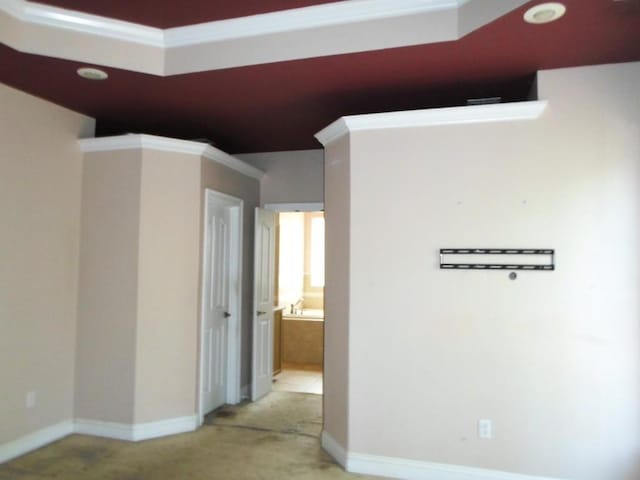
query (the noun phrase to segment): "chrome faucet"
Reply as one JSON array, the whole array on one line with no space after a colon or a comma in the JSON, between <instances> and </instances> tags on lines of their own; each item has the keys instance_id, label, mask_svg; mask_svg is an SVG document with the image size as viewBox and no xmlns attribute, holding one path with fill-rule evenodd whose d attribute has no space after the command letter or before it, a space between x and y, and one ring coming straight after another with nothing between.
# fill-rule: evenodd
<instances>
[{"instance_id":1,"label":"chrome faucet","mask_svg":"<svg viewBox=\"0 0 640 480\"><path fill-rule=\"evenodd\" d=\"M303 308L302 306L304 299L303 297L300 297L295 303L291 305L291 312L292 314L296 313L302 313ZM296 310L299 305L300 307L298 310L298 312L296 312Z\"/></svg>"}]
</instances>

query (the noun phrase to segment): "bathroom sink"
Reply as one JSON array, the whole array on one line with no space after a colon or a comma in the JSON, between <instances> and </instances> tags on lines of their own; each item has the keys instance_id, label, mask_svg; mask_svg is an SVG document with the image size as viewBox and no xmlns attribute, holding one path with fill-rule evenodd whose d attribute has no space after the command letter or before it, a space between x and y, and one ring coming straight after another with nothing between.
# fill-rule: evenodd
<instances>
[{"instance_id":1,"label":"bathroom sink","mask_svg":"<svg viewBox=\"0 0 640 480\"><path fill-rule=\"evenodd\" d=\"M288 311L283 311L283 318L298 319L320 320L324 320L324 310L320 309L301 309L303 310L298 310L293 314Z\"/></svg>"}]
</instances>

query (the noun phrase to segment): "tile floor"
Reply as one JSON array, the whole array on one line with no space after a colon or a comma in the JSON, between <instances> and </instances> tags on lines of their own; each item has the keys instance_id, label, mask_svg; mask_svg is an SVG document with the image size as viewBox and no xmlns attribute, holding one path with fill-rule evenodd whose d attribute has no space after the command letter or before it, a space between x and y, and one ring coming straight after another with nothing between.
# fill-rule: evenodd
<instances>
[{"instance_id":1,"label":"tile floor","mask_svg":"<svg viewBox=\"0 0 640 480\"><path fill-rule=\"evenodd\" d=\"M284 364L281 372L274 377L273 390L278 391L306 393L319 394L320 396L323 392L322 368L316 365L292 364Z\"/></svg>"}]
</instances>

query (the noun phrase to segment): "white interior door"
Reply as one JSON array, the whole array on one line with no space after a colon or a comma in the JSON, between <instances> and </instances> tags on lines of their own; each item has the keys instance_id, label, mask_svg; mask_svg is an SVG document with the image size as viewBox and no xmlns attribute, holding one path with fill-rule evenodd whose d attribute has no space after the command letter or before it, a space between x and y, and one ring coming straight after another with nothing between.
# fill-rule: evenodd
<instances>
[{"instance_id":1,"label":"white interior door","mask_svg":"<svg viewBox=\"0 0 640 480\"><path fill-rule=\"evenodd\" d=\"M255 217L254 289L253 335L252 376L252 400L256 400L270 392L272 387L273 363L273 322L275 270L275 236L276 214L272 211L256 208Z\"/></svg>"},{"instance_id":2,"label":"white interior door","mask_svg":"<svg viewBox=\"0 0 640 480\"><path fill-rule=\"evenodd\" d=\"M228 342L229 292L230 244L230 208L219 204L209 204L207 208L207 229L205 251L203 301L204 310L202 348L202 376L201 383L202 393L201 397L203 415L211 411L225 403L227 380Z\"/></svg>"}]
</instances>

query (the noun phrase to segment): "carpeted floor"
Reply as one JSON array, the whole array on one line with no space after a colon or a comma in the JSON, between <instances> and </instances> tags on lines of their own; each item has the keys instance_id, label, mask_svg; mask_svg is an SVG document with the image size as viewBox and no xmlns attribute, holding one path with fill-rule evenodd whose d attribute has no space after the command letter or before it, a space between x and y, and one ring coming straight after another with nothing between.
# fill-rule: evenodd
<instances>
[{"instance_id":1,"label":"carpeted floor","mask_svg":"<svg viewBox=\"0 0 640 480\"><path fill-rule=\"evenodd\" d=\"M322 396L311 394L284 392L273 392L258 402L245 402L237 406L225 406L209 415L205 419L205 425L219 425L243 427L283 433L298 434L319 438L322 428Z\"/></svg>"},{"instance_id":2,"label":"carpeted floor","mask_svg":"<svg viewBox=\"0 0 640 480\"><path fill-rule=\"evenodd\" d=\"M0 480L42 480L49 479L72 480L161 480L165 479L186 480L234 479L241 480L275 480L294 479L309 480L371 478L346 473L321 449L318 436L321 430L321 396L309 394L274 392L257 402L223 407L206 417L204 425L196 432L134 443L80 435L73 435L0 466Z\"/></svg>"}]
</instances>

